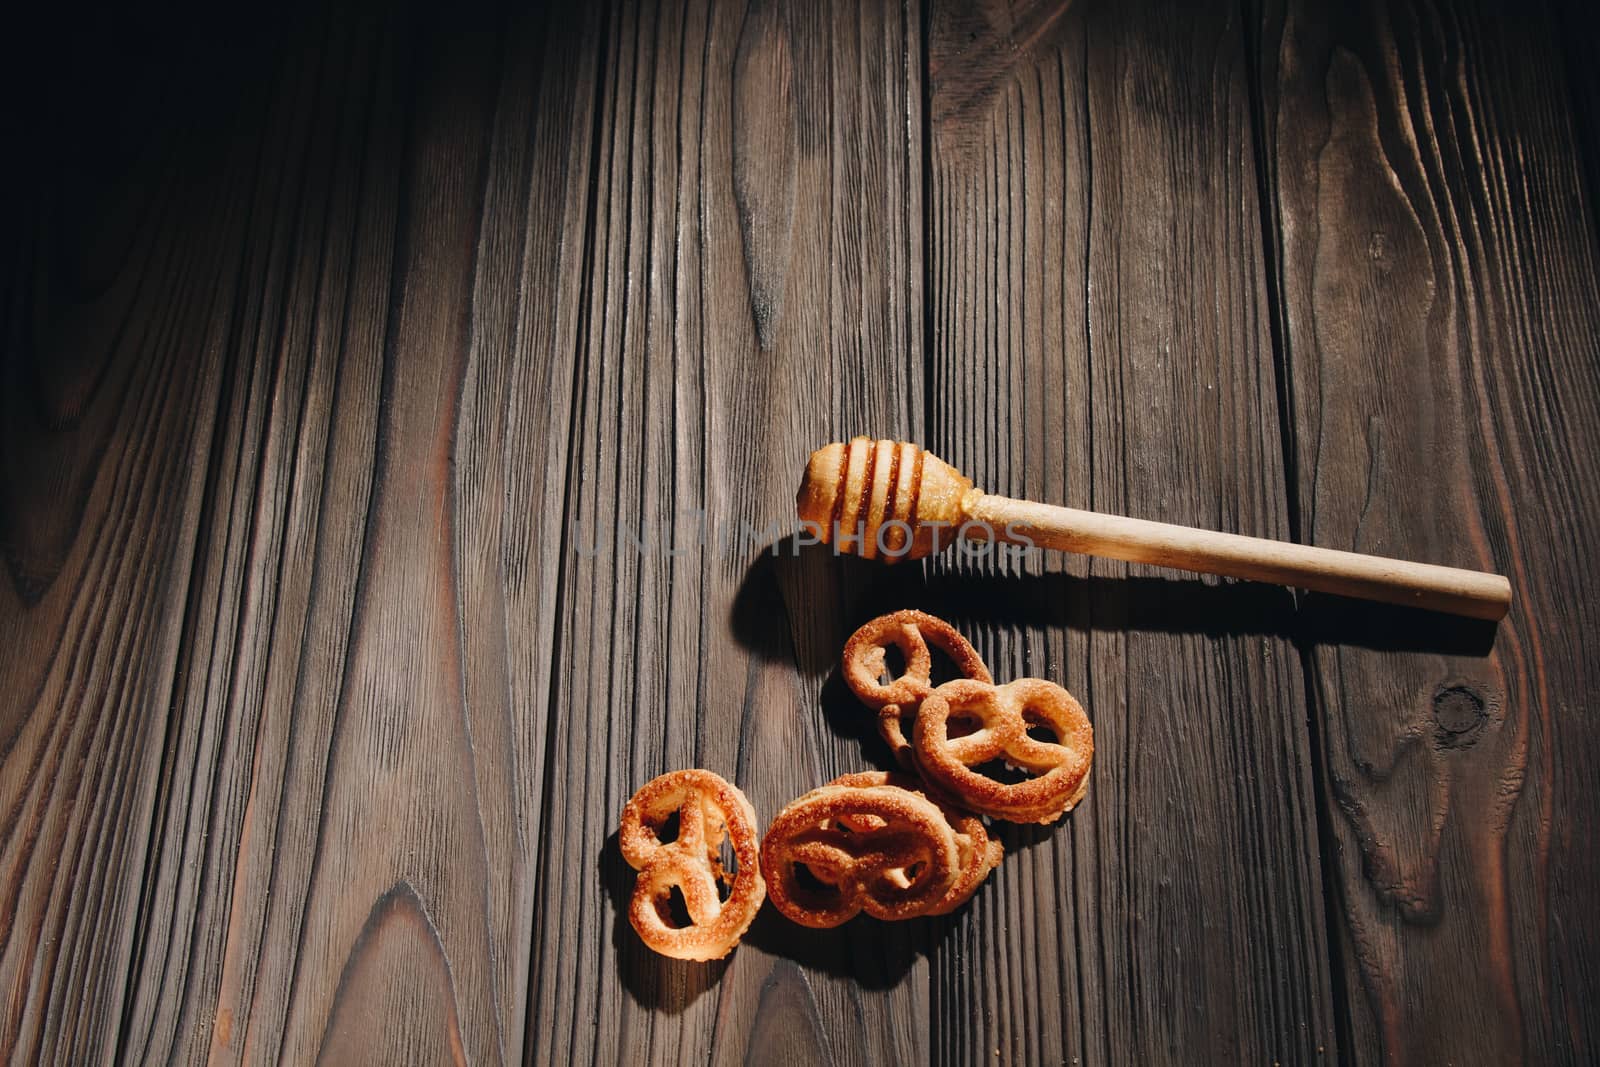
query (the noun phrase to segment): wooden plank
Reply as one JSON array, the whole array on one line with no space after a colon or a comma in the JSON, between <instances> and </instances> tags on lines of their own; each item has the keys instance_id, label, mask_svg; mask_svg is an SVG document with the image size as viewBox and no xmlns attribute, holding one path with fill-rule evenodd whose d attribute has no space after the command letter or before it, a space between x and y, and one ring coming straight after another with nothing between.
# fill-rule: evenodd
<instances>
[{"instance_id":1,"label":"wooden plank","mask_svg":"<svg viewBox=\"0 0 1600 1067\"><path fill-rule=\"evenodd\" d=\"M994 5L935 5L929 36L933 118L929 302L932 306L931 446L992 492L1269 537L1288 532L1244 45L1236 13L1225 7ZM1290 595L1267 587L1172 576L1147 567L1039 555L947 561L937 567L930 596L972 629L997 676L1044 675L1082 696L1096 729L1096 760L1087 800L1057 829L1008 832L1009 858L934 957L935 1057L954 1062L1313 1062L1335 1056L1312 775L1300 665L1286 633Z\"/></svg>"},{"instance_id":2,"label":"wooden plank","mask_svg":"<svg viewBox=\"0 0 1600 1067\"><path fill-rule=\"evenodd\" d=\"M1569 111L1558 27L1545 9L1508 16L1480 5L1357 4L1345 11L1292 3L1263 19L1264 109L1279 226L1302 537L1317 544L1504 571L1512 579L1514 609L1497 631L1458 630L1439 618L1374 616L1311 600L1317 626L1337 631L1310 654L1327 820L1337 847L1331 858L1345 1049L1354 1059L1396 1062L1592 1062L1600 1052L1596 981L1594 792L1600 666L1588 589L1600 554L1600 446L1596 221ZM1359 648L1338 636L1363 630Z\"/></svg>"},{"instance_id":3,"label":"wooden plank","mask_svg":"<svg viewBox=\"0 0 1600 1067\"><path fill-rule=\"evenodd\" d=\"M904 435L920 423L920 40L916 12L869 1L799 5L615 4L607 18L593 259L578 392L555 697L545 781L553 812L540 843L529 1050L537 1062L920 1062L928 1059L927 968L915 952L921 930L860 921L833 932L804 931L767 910L728 962L702 966L664 959L643 948L624 916L634 877L614 845L622 804L646 780L669 769L699 765L738 781L765 824L787 800L865 762L853 739L839 736L823 690L875 567L818 555L773 560L762 551L793 525L793 492L809 450L853 432ZM733 543L701 539L696 509Z\"/></svg>"},{"instance_id":4,"label":"wooden plank","mask_svg":"<svg viewBox=\"0 0 1600 1067\"><path fill-rule=\"evenodd\" d=\"M439 13L290 14L242 46L219 49L196 27L88 25L75 67L41 54L19 83L48 89L20 121L38 167L7 172L0 462L0 1056L23 1062L197 1059L947 1061L1438 1059L1586 1062L1597 1058L1593 716L1599 662L1584 590L1596 551L1596 90L1574 4L1511 21L1469 6L1224 11L1022 5L714 5L686 1L473 20ZM885 757L833 668L851 625L905 603L949 612L1001 673L1054 676L1086 698L1101 749L1089 800L1063 827L1006 833L1008 861L971 907L942 921L807 933L767 912L729 964L690 967L648 954L619 914L632 880L610 837L631 789L669 766L707 765L744 784L764 819L804 788ZM804 453L853 432L922 438L997 492L1510 572L1519 602L1499 634L1400 616L1255 588L1072 559L951 560L919 570L760 551L783 531Z\"/></svg>"},{"instance_id":5,"label":"wooden plank","mask_svg":"<svg viewBox=\"0 0 1600 1067\"><path fill-rule=\"evenodd\" d=\"M1592 44L1600 28L1600 17L1593 5L1580 0L1557 0L1551 5L1555 32L1562 61L1562 72L1567 82L1570 96L1570 116L1576 139L1580 164L1585 175L1586 198L1590 206L1600 201L1600 70L1592 59ZM1596 213L1591 208L1589 214L1592 219Z\"/></svg>"},{"instance_id":6,"label":"wooden plank","mask_svg":"<svg viewBox=\"0 0 1600 1067\"><path fill-rule=\"evenodd\" d=\"M194 26L151 17L89 21L44 34L9 68L28 88L13 147L30 162L7 171L3 349L0 365L0 698L0 1058L13 1062L98 1062L112 1059L126 1012L125 977L135 956L153 818L161 811L164 746L173 736L168 712L183 684L181 640L198 606L189 596L191 571L206 525L212 472L231 450L217 417L234 379L227 354L258 312L272 229L247 209L265 206L258 180L295 182L298 169L284 151L294 132L294 101L271 113L257 87L270 70L274 32L214 53ZM235 137L231 122L254 122L251 137Z\"/></svg>"},{"instance_id":7,"label":"wooden plank","mask_svg":"<svg viewBox=\"0 0 1600 1067\"><path fill-rule=\"evenodd\" d=\"M549 673L585 218L598 19L559 10L486 21L397 11L327 16L286 33L281 70L267 83L272 119L249 217L264 220L247 251L261 262L225 364L233 367L201 532L167 745L159 763L160 793L134 947L121 1055L130 1060L349 1062L517 1061L522 1055ZM125 969L107 967L101 980L120 984ZM246 115L238 136L257 136Z\"/></svg>"}]
</instances>

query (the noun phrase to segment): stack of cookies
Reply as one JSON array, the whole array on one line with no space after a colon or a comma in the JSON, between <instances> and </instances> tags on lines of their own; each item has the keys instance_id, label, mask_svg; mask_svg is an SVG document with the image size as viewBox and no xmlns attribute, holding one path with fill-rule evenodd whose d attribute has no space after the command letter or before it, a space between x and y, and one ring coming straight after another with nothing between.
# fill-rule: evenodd
<instances>
[{"instance_id":1,"label":"stack of cookies","mask_svg":"<svg viewBox=\"0 0 1600 1067\"><path fill-rule=\"evenodd\" d=\"M997 686L972 645L945 621L919 611L906 610L876 618L855 632L844 649L843 675L854 694L878 713L879 732L903 767L918 774L929 792L974 812L1007 821L1051 823L1075 806L1086 792L1093 751L1093 731L1082 707L1067 690L1047 680L1027 678ZM962 677L933 687L931 645L945 653ZM905 660L904 673L885 683L887 652L893 646ZM984 772L997 761L1021 780L1007 783Z\"/></svg>"},{"instance_id":2,"label":"stack of cookies","mask_svg":"<svg viewBox=\"0 0 1600 1067\"><path fill-rule=\"evenodd\" d=\"M1081 706L1064 688L1042 679L1022 679L998 686L970 642L943 620L919 611L901 611L872 620L855 633L844 648L843 675L854 694L877 713L880 733L902 766L897 772L870 771L846 775L797 799L780 811L760 843L758 868L752 861L753 812L740 790L707 771L682 771L656 779L639 791L623 811L623 856L639 871L629 918L651 949L681 958L708 959L726 955L748 927L766 894L788 919L812 928L835 927L862 913L885 921L948 913L965 903L1000 861L1002 849L979 817L1047 824L1057 820L1084 796L1093 753L1092 729ZM958 677L935 687L933 683L933 649L948 657ZM667 902L675 886L688 904L688 925L673 925ZM739 869L729 876L717 858L724 837L732 841ZM656 835L675 812L679 820L679 837L664 845ZM890 677L889 650L904 658L900 674Z\"/></svg>"}]
</instances>

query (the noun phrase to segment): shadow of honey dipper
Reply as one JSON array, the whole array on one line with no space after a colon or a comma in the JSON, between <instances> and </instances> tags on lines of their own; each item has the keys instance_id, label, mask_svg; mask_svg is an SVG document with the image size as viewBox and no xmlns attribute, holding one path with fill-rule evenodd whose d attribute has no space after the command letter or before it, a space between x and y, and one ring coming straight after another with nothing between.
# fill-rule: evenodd
<instances>
[{"instance_id":1,"label":"shadow of honey dipper","mask_svg":"<svg viewBox=\"0 0 1600 1067\"><path fill-rule=\"evenodd\" d=\"M857 437L846 443L831 443L811 454L796 500L799 518L818 537L838 550L888 562L925 557L962 538L1000 541L1277 584L1497 622L1508 611L1512 590L1505 576L1117 516L985 494L957 470L915 444Z\"/></svg>"}]
</instances>

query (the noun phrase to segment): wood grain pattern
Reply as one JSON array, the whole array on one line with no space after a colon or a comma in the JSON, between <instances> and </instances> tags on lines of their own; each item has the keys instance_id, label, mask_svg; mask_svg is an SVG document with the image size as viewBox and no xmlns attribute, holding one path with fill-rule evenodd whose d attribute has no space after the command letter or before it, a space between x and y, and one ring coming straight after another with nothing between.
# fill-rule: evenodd
<instances>
[{"instance_id":1,"label":"wood grain pattern","mask_svg":"<svg viewBox=\"0 0 1600 1067\"><path fill-rule=\"evenodd\" d=\"M211 359L225 368L203 508L165 522L165 536L198 529L187 614L152 597L147 608L184 625L175 679L146 703L149 740L130 738L103 760L106 780L156 797L156 818L129 821L148 879L123 876L122 967L129 1001L104 1032L76 1028L80 1043L40 1051L73 1063L115 1051L128 1059L472 1061L520 1060L597 23L536 12L531 18L429 21L402 12L342 13L286 29L259 108L228 115L243 146L237 186L218 188L224 208L252 227L211 233L220 248L243 255L225 346ZM218 371L188 369L170 403L217 383ZM17 1003L23 1023L68 1017L65 998L47 1014ZM122 993L115 966L73 968ZM54 898L83 908L93 883ZM204 333L178 334L170 347L181 354Z\"/></svg>"},{"instance_id":2,"label":"wood grain pattern","mask_svg":"<svg viewBox=\"0 0 1600 1067\"><path fill-rule=\"evenodd\" d=\"M1488 655L1316 644L1309 658L1331 832L1350 1052L1398 1062L1584 1062L1595 1057L1595 851L1585 841L1598 802L1584 768L1595 760L1597 671L1588 588L1600 551L1593 494L1573 491L1599 474L1595 227L1574 145L1553 24L1543 15L1508 17L1492 5L1418 5L1365 4L1337 18L1299 3L1268 14L1261 39L1273 184L1281 226L1281 265L1302 536L1318 544L1505 571L1513 579L1515 602Z\"/></svg>"},{"instance_id":3,"label":"wood grain pattern","mask_svg":"<svg viewBox=\"0 0 1600 1067\"><path fill-rule=\"evenodd\" d=\"M737 781L765 824L788 800L842 772L866 766L852 741L837 734L818 699L848 633L846 612L870 571L843 569L827 557L766 554L793 527L793 490L810 449L855 431L901 435L920 423L920 257L919 26L914 13L880 3L839 0L815 5L620 4L608 16L592 255L581 353L550 750L544 786L562 812L541 838L529 1052L535 1061L921 1062L927 1059L927 969L914 952L916 932L859 921L836 932L803 931L765 913L729 961L702 967L653 955L634 936L624 914L634 879L613 842L623 802L646 780L669 769L700 765Z\"/></svg>"},{"instance_id":4,"label":"wood grain pattern","mask_svg":"<svg viewBox=\"0 0 1600 1067\"><path fill-rule=\"evenodd\" d=\"M0 1056L11 1062L1592 1062L1600 1052L1594 623L1588 596L1598 544L1600 99L1585 6L1261 3L613 0L602 4L288 7L250 22L41 11L4 69L17 161L0 184ZM690 966L644 951L621 914L633 881L613 838L623 801L652 774L698 764L740 782L765 822L800 791L889 757L835 669L852 627L900 605L948 612L1002 675L1055 677L1085 700L1100 747L1088 800L1056 829L1001 828L1008 859L969 907L942 919L805 932L766 910L729 962ZM811 448L857 433L924 441L996 493L1510 573L1516 608L1499 632L1071 556L960 557L894 568L797 548L789 533L794 483Z\"/></svg>"},{"instance_id":5,"label":"wood grain pattern","mask_svg":"<svg viewBox=\"0 0 1600 1067\"><path fill-rule=\"evenodd\" d=\"M1231 11L1086 4L1062 20L1063 41L1034 61L1023 59L993 97L981 126L969 111L948 142L942 125L933 127L934 389L932 447L992 492L1264 536L1282 536L1286 514L1241 27ZM958 605L982 623L983 647L997 676L1046 675L1081 693L1096 728L1096 767L1088 798L1056 833L1012 835L1015 851L963 927L964 953L936 963L934 1017L954 1016L962 1003L986 997L994 1012L943 1035L942 1059L1053 1061L1061 1050L1086 1062L1316 1060L1335 1051L1319 887L1315 810L1299 668L1289 640L1267 631L1288 612L1286 591L1161 575L1151 568L1034 553L1020 559L956 561L944 569ZM931 48L963 25L934 12Z\"/></svg>"},{"instance_id":6,"label":"wood grain pattern","mask_svg":"<svg viewBox=\"0 0 1600 1067\"><path fill-rule=\"evenodd\" d=\"M227 141L225 119L233 108L252 113L262 100L247 88L266 51L239 47L229 68L204 56L187 68L170 61L204 37L154 18L145 25L161 46L128 52L132 26L112 17L82 30L70 57L42 45L39 54L18 58L40 105L25 114L19 144L38 151L32 167L9 174L5 232L18 238L7 248L0 460L0 693L0 1055L10 1062L83 1062L105 1058L118 1046L147 870L152 819L161 813L160 775L171 730L168 711L183 681L181 641L197 605L190 576L209 521L208 456L222 446L218 410L232 376L225 353L247 326L248 304L262 264L248 252L261 229L237 205L251 189L257 144ZM97 90L107 81L125 84L124 94L107 100ZM275 123L262 132L268 143L282 131Z\"/></svg>"}]
</instances>

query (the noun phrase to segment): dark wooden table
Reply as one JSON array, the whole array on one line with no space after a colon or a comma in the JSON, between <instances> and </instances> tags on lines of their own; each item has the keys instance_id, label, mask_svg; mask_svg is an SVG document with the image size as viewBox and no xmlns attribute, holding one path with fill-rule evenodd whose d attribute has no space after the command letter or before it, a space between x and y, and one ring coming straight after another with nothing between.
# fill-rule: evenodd
<instances>
[{"instance_id":1,"label":"dark wooden table","mask_svg":"<svg viewBox=\"0 0 1600 1067\"><path fill-rule=\"evenodd\" d=\"M1020 4L756 3L285 11L248 20L65 16L13 42L0 409L0 1050L11 1062L656 1062L1593 1063L1600 1058L1600 618L1591 595L1600 558L1600 84L1585 8L1464 3ZM843 637L871 614L911 604L948 613L1002 676L1050 676L1084 699L1099 749L1088 799L1055 829L1003 829L1008 859L971 905L951 918L806 933L767 910L728 963L685 965L645 952L620 913L633 881L613 839L622 802L652 774L694 764L738 780L764 819L806 788L887 757L834 670ZM1507 573L1517 600L1499 628L1082 558L986 556L890 569L779 543L808 450L857 432L921 440L995 493Z\"/></svg>"}]
</instances>

